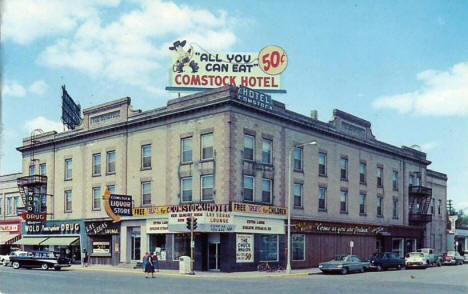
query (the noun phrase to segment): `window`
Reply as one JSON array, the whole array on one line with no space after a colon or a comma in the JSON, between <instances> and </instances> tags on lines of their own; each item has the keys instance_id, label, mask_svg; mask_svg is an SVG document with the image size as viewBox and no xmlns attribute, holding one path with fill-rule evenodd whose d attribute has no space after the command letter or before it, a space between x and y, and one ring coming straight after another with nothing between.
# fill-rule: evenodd
<instances>
[{"instance_id":1,"label":"window","mask_svg":"<svg viewBox=\"0 0 468 294\"><path fill-rule=\"evenodd\" d=\"M151 169L152 147L151 145L143 145L141 148L141 169Z\"/></svg>"},{"instance_id":2,"label":"window","mask_svg":"<svg viewBox=\"0 0 468 294\"><path fill-rule=\"evenodd\" d=\"M272 141L268 139L263 139L262 156L262 163L269 164L273 163L272 162Z\"/></svg>"},{"instance_id":3,"label":"window","mask_svg":"<svg viewBox=\"0 0 468 294\"><path fill-rule=\"evenodd\" d=\"M300 172L303 168L303 149L301 148L295 148L294 151L294 170L299 170Z\"/></svg>"},{"instance_id":4,"label":"window","mask_svg":"<svg viewBox=\"0 0 468 294\"><path fill-rule=\"evenodd\" d=\"M1 196L0 198L0 215L2 215L3 202L3 198Z\"/></svg>"},{"instance_id":5,"label":"window","mask_svg":"<svg viewBox=\"0 0 468 294\"><path fill-rule=\"evenodd\" d=\"M92 209L95 210L101 210L101 188L99 187L93 187L92 190L93 199L92 202Z\"/></svg>"},{"instance_id":6,"label":"window","mask_svg":"<svg viewBox=\"0 0 468 294\"><path fill-rule=\"evenodd\" d=\"M367 172L367 166L365 162L361 162L360 165L360 183L362 184L366 184L367 180L366 182Z\"/></svg>"},{"instance_id":7,"label":"window","mask_svg":"<svg viewBox=\"0 0 468 294\"><path fill-rule=\"evenodd\" d=\"M319 190L319 205L318 203L319 210L325 210L327 209L326 204L326 200L327 188L323 187L320 187Z\"/></svg>"},{"instance_id":8,"label":"window","mask_svg":"<svg viewBox=\"0 0 468 294\"><path fill-rule=\"evenodd\" d=\"M366 213L366 194L361 192L360 195L360 202L359 211L360 215L365 215Z\"/></svg>"},{"instance_id":9,"label":"window","mask_svg":"<svg viewBox=\"0 0 468 294\"><path fill-rule=\"evenodd\" d=\"M192 162L192 137L189 137L181 139L182 151L182 163L191 162Z\"/></svg>"},{"instance_id":10,"label":"window","mask_svg":"<svg viewBox=\"0 0 468 294\"><path fill-rule=\"evenodd\" d=\"M272 195L272 181L269 179L262 179L262 202L267 203L271 203Z\"/></svg>"},{"instance_id":11,"label":"window","mask_svg":"<svg viewBox=\"0 0 468 294\"><path fill-rule=\"evenodd\" d=\"M438 203L438 214L441 215L441 205L442 207L441 202L442 202L439 198Z\"/></svg>"},{"instance_id":12,"label":"window","mask_svg":"<svg viewBox=\"0 0 468 294\"><path fill-rule=\"evenodd\" d=\"M17 209L23 206L20 204L22 203L21 198L18 196L16 196L15 199L15 214L17 213Z\"/></svg>"},{"instance_id":13,"label":"window","mask_svg":"<svg viewBox=\"0 0 468 294\"><path fill-rule=\"evenodd\" d=\"M244 184L243 192L243 197L244 201L254 201L254 177L250 176L245 176L244 174L244 180L243 186Z\"/></svg>"},{"instance_id":14,"label":"window","mask_svg":"<svg viewBox=\"0 0 468 294\"><path fill-rule=\"evenodd\" d=\"M72 160L71 158L69 159L65 159L65 180L71 180L72 178Z\"/></svg>"},{"instance_id":15,"label":"window","mask_svg":"<svg viewBox=\"0 0 468 294\"><path fill-rule=\"evenodd\" d=\"M214 192L213 194L214 184L214 176L212 175L208 175L206 176L202 176L201 178L202 200L213 200Z\"/></svg>"},{"instance_id":16,"label":"window","mask_svg":"<svg viewBox=\"0 0 468 294\"><path fill-rule=\"evenodd\" d=\"M296 183L294 185L294 207L301 208L303 204L302 203L303 185L304 184L300 184Z\"/></svg>"},{"instance_id":17,"label":"window","mask_svg":"<svg viewBox=\"0 0 468 294\"><path fill-rule=\"evenodd\" d=\"M111 174L115 173L116 170L115 165L115 151L108 151L107 154L107 174Z\"/></svg>"},{"instance_id":18,"label":"window","mask_svg":"<svg viewBox=\"0 0 468 294\"><path fill-rule=\"evenodd\" d=\"M342 157L340 161L340 165L341 171L340 176L341 174L341 180L347 180L348 176L348 159L343 157Z\"/></svg>"},{"instance_id":19,"label":"window","mask_svg":"<svg viewBox=\"0 0 468 294\"><path fill-rule=\"evenodd\" d=\"M72 191L70 190L66 190L64 193L64 211L67 212L71 212L72 210Z\"/></svg>"},{"instance_id":20,"label":"window","mask_svg":"<svg viewBox=\"0 0 468 294\"><path fill-rule=\"evenodd\" d=\"M141 183L142 201L142 205L151 205L151 182L147 181Z\"/></svg>"},{"instance_id":21,"label":"window","mask_svg":"<svg viewBox=\"0 0 468 294\"><path fill-rule=\"evenodd\" d=\"M29 168L29 175L35 175L36 173L36 169L35 165L30 165Z\"/></svg>"},{"instance_id":22,"label":"window","mask_svg":"<svg viewBox=\"0 0 468 294\"><path fill-rule=\"evenodd\" d=\"M182 193L182 202L191 202L192 200L192 177L186 177L188 178L183 178L181 179Z\"/></svg>"},{"instance_id":23,"label":"window","mask_svg":"<svg viewBox=\"0 0 468 294\"><path fill-rule=\"evenodd\" d=\"M415 180L416 178L416 186L421 186L421 175L419 174L417 174Z\"/></svg>"},{"instance_id":24,"label":"window","mask_svg":"<svg viewBox=\"0 0 468 294\"><path fill-rule=\"evenodd\" d=\"M326 172L327 172L326 168L327 160L327 155L326 153L320 152L319 155L319 175L322 176L326 176Z\"/></svg>"},{"instance_id":25,"label":"window","mask_svg":"<svg viewBox=\"0 0 468 294\"><path fill-rule=\"evenodd\" d=\"M393 171L392 176L392 183L393 189L394 191L398 191L398 171Z\"/></svg>"},{"instance_id":26,"label":"window","mask_svg":"<svg viewBox=\"0 0 468 294\"><path fill-rule=\"evenodd\" d=\"M39 165L39 169L40 175L46 176L46 165L47 164L43 163Z\"/></svg>"},{"instance_id":27,"label":"window","mask_svg":"<svg viewBox=\"0 0 468 294\"><path fill-rule=\"evenodd\" d=\"M93 154L93 166L92 175L95 176L100 176L101 174L101 154L99 153L95 154Z\"/></svg>"},{"instance_id":28,"label":"window","mask_svg":"<svg viewBox=\"0 0 468 294\"><path fill-rule=\"evenodd\" d=\"M190 234L173 234L173 259L174 261L178 260L180 256L190 256Z\"/></svg>"},{"instance_id":29,"label":"window","mask_svg":"<svg viewBox=\"0 0 468 294\"><path fill-rule=\"evenodd\" d=\"M377 187L383 187L383 167L377 167L377 174L376 172L377 178Z\"/></svg>"},{"instance_id":30,"label":"window","mask_svg":"<svg viewBox=\"0 0 468 294\"><path fill-rule=\"evenodd\" d=\"M211 159L214 157L213 146L213 133L208 133L210 134L205 134L201 136L201 142L202 146L201 150L202 150L201 158L202 160Z\"/></svg>"},{"instance_id":31,"label":"window","mask_svg":"<svg viewBox=\"0 0 468 294\"><path fill-rule=\"evenodd\" d=\"M11 197L7 198L7 215L13 215L14 213L14 197Z\"/></svg>"},{"instance_id":32,"label":"window","mask_svg":"<svg viewBox=\"0 0 468 294\"><path fill-rule=\"evenodd\" d=\"M383 198L381 196L377 196L377 202L376 200L377 208L377 215L378 217L382 217L383 215L382 204L383 206Z\"/></svg>"},{"instance_id":33,"label":"window","mask_svg":"<svg viewBox=\"0 0 468 294\"><path fill-rule=\"evenodd\" d=\"M303 234L293 234L291 235L292 239L292 260L297 261L304 261L305 259L305 235Z\"/></svg>"},{"instance_id":34,"label":"window","mask_svg":"<svg viewBox=\"0 0 468 294\"><path fill-rule=\"evenodd\" d=\"M255 137L250 135L244 134L244 159L247 160L254 160L254 147Z\"/></svg>"},{"instance_id":35,"label":"window","mask_svg":"<svg viewBox=\"0 0 468 294\"><path fill-rule=\"evenodd\" d=\"M115 194L115 185L108 185L107 188L109 190L110 194Z\"/></svg>"},{"instance_id":36,"label":"window","mask_svg":"<svg viewBox=\"0 0 468 294\"><path fill-rule=\"evenodd\" d=\"M393 217L394 219L398 219L398 200L397 198L393 198Z\"/></svg>"},{"instance_id":37,"label":"window","mask_svg":"<svg viewBox=\"0 0 468 294\"><path fill-rule=\"evenodd\" d=\"M279 240L278 235L260 235L260 261L263 262L277 261L279 260L278 256L279 250Z\"/></svg>"},{"instance_id":38,"label":"window","mask_svg":"<svg viewBox=\"0 0 468 294\"><path fill-rule=\"evenodd\" d=\"M434 215L435 213L435 198L432 198L431 201L431 209L430 207L431 211L431 214Z\"/></svg>"},{"instance_id":39,"label":"window","mask_svg":"<svg viewBox=\"0 0 468 294\"><path fill-rule=\"evenodd\" d=\"M348 192L346 191L341 191L340 204L340 212L342 213L346 213L347 211L347 200Z\"/></svg>"},{"instance_id":40,"label":"window","mask_svg":"<svg viewBox=\"0 0 468 294\"><path fill-rule=\"evenodd\" d=\"M411 175L409 177L409 186L413 186L414 182L414 177L415 176Z\"/></svg>"}]
</instances>

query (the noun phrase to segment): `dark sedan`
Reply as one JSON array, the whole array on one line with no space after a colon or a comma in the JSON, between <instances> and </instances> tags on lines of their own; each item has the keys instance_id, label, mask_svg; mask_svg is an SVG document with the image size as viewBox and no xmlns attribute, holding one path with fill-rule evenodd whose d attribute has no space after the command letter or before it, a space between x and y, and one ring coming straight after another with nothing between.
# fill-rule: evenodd
<instances>
[{"instance_id":1,"label":"dark sedan","mask_svg":"<svg viewBox=\"0 0 468 294\"><path fill-rule=\"evenodd\" d=\"M369 263L370 261L370 268L378 271L385 270L391 268L395 268L399 270L405 267L405 260L397 255L393 253L389 252L384 252L386 253L378 253L374 254L374 256L370 258Z\"/></svg>"},{"instance_id":2,"label":"dark sedan","mask_svg":"<svg viewBox=\"0 0 468 294\"><path fill-rule=\"evenodd\" d=\"M18 269L22 267L25 268L40 268L46 270L50 268L54 268L55 270L59 270L64 267L68 267L71 265L69 259L58 256L53 252L35 251L27 256L11 256L10 261L14 269Z\"/></svg>"}]
</instances>

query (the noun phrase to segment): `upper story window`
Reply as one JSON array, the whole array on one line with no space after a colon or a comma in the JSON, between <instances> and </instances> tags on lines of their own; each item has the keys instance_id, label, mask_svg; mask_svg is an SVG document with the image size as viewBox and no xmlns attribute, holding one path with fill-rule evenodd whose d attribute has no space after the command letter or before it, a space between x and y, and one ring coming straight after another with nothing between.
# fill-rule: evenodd
<instances>
[{"instance_id":1,"label":"upper story window","mask_svg":"<svg viewBox=\"0 0 468 294\"><path fill-rule=\"evenodd\" d=\"M7 215L14 215L14 197L8 197L7 200Z\"/></svg>"},{"instance_id":2,"label":"upper story window","mask_svg":"<svg viewBox=\"0 0 468 294\"><path fill-rule=\"evenodd\" d=\"M295 183L294 186L294 207L299 208L301 208L303 205L303 184L297 183Z\"/></svg>"},{"instance_id":3,"label":"upper story window","mask_svg":"<svg viewBox=\"0 0 468 294\"><path fill-rule=\"evenodd\" d=\"M296 170L301 171L303 168L303 149L301 148L295 148L294 151L294 170Z\"/></svg>"},{"instance_id":4,"label":"upper story window","mask_svg":"<svg viewBox=\"0 0 468 294\"><path fill-rule=\"evenodd\" d=\"M267 203L271 203L272 195L272 181L269 179L262 179L262 202Z\"/></svg>"},{"instance_id":5,"label":"upper story window","mask_svg":"<svg viewBox=\"0 0 468 294\"><path fill-rule=\"evenodd\" d=\"M35 175L36 173L36 166L34 165L30 165L29 168L29 175Z\"/></svg>"},{"instance_id":6,"label":"upper story window","mask_svg":"<svg viewBox=\"0 0 468 294\"><path fill-rule=\"evenodd\" d=\"M398 200L397 198L393 198L393 217L394 219L398 219Z\"/></svg>"},{"instance_id":7,"label":"upper story window","mask_svg":"<svg viewBox=\"0 0 468 294\"><path fill-rule=\"evenodd\" d=\"M64 212L71 212L72 210L72 190L68 190L64 191Z\"/></svg>"},{"instance_id":8,"label":"upper story window","mask_svg":"<svg viewBox=\"0 0 468 294\"><path fill-rule=\"evenodd\" d=\"M415 182L416 186L421 186L421 174L417 174L415 178L416 182L416 184Z\"/></svg>"},{"instance_id":9,"label":"upper story window","mask_svg":"<svg viewBox=\"0 0 468 294\"><path fill-rule=\"evenodd\" d=\"M340 160L340 176L341 180L347 180L348 176L348 159L344 157L343 156Z\"/></svg>"},{"instance_id":10,"label":"upper story window","mask_svg":"<svg viewBox=\"0 0 468 294\"><path fill-rule=\"evenodd\" d=\"M214 158L213 143L213 133L209 133L207 134L203 134L201 137L201 159L204 160L210 159Z\"/></svg>"},{"instance_id":11,"label":"upper story window","mask_svg":"<svg viewBox=\"0 0 468 294\"><path fill-rule=\"evenodd\" d=\"M327 154L323 152L320 152L319 155L319 175L322 176L326 176L327 172Z\"/></svg>"},{"instance_id":12,"label":"upper story window","mask_svg":"<svg viewBox=\"0 0 468 294\"><path fill-rule=\"evenodd\" d=\"M415 176L411 175L409 177L409 186L413 186L414 182L414 177Z\"/></svg>"},{"instance_id":13,"label":"upper story window","mask_svg":"<svg viewBox=\"0 0 468 294\"><path fill-rule=\"evenodd\" d=\"M431 200L431 204L430 211L431 209L431 214L434 214L435 212L435 198L432 198Z\"/></svg>"},{"instance_id":14,"label":"upper story window","mask_svg":"<svg viewBox=\"0 0 468 294\"><path fill-rule=\"evenodd\" d=\"M142 201L142 205L151 205L151 183L150 181L146 181L141 183Z\"/></svg>"},{"instance_id":15,"label":"upper story window","mask_svg":"<svg viewBox=\"0 0 468 294\"><path fill-rule=\"evenodd\" d=\"M100 176L101 174L101 154L99 153L95 154L93 154L92 171L92 175L95 176Z\"/></svg>"},{"instance_id":16,"label":"upper story window","mask_svg":"<svg viewBox=\"0 0 468 294\"><path fill-rule=\"evenodd\" d=\"M201 184L202 200L205 201L213 200L214 198L214 176L212 175L201 176Z\"/></svg>"},{"instance_id":17,"label":"upper story window","mask_svg":"<svg viewBox=\"0 0 468 294\"><path fill-rule=\"evenodd\" d=\"M377 216L379 217L383 216L383 197L381 196L377 196L376 204L377 210Z\"/></svg>"},{"instance_id":18,"label":"upper story window","mask_svg":"<svg viewBox=\"0 0 468 294\"><path fill-rule=\"evenodd\" d=\"M148 144L149 145L145 145L141 146L141 168L143 169L147 169L151 168L152 152L152 145Z\"/></svg>"},{"instance_id":19,"label":"upper story window","mask_svg":"<svg viewBox=\"0 0 468 294\"><path fill-rule=\"evenodd\" d=\"M93 187L92 190L92 197L93 195L92 204L92 210L100 210L101 208L101 188L99 187Z\"/></svg>"},{"instance_id":20,"label":"upper story window","mask_svg":"<svg viewBox=\"0 0 468 294\"><path fill-rule=\"evenodd\" d=\"M243 182L243 200L246 201L254 201L254 177L250 176L244 175Z\"/></svg>"},{"instance_id":21,"label":"upper story window","mask_svg":"<svg viewBox=\"0 0 468 294\"><path fill-rule=\"evenodd\" d=\"M244 159L247 160L254 160L254 155L255 137L251 135L244 134L244 153L243 151Z\"/></svg>"},{"instance_id":22,"label":"upper story window","mask_svg":"<svg viewBox=\"0 0 468 294\"><path fill-rule=\"evenodd\" d=\"M383 187L383 167L377 167L377 173L376 171L377 181L377 187Z\"/></svg>"},{"instance_id":23,"label":"upper story window","mask_svg":"<svg viewBox=\"0 0 468 294\"><path fill-rule=\"evenodd\" d=\"M69 159L65 159L65 170L64 177L65 175L65 180L71 180L72 178L72 160L70 157Z\"/></svg>"},{"instance_id":24,"label":"upper story window","mask_svg":"<svg viewBox=\"0 0 468 294\"><path fill-rule=\"evenodd\" d=\"M181 178L182 199L182 202L191 202L192 200L192 177Z\"/></svg>"},{"instance_id":25,"label":"upper story window","mask_svg":"<svg viewBox=\"0 0 468 294\"><path fill-rule=\"evenodd\" d=\"M441 215L441 210L442 202L439 198L438 203L438 214Z\"/></svg>"},{"instance_id":26,"label":"upper story window","mask_svg":"<svg viewBox=\"0 0 468 294\"><path fill-rule=\"evenodd\" d=\"M192 137L189 137L181 139L181 149L182 155L181 160L182 158L182 163L191 162L192 162Z\"/></svg>"},{"instance_id":27,"label":"upper story window","mask_svg":"<svg viewBox=\"0 0 468 294\"><path fill-rule=\"evenodd\" d=\"M392 186L394 191L398 191L398 185L399 187L398 178L398 171L393 171L392 176Z\"/></svg>"},{"instance_id":28,"label":"upper story window","mask_svg":"<svg viewBox=\"0 0 468 294\"><path fill-rule=\"evenodd\" d=\"M319 187L318 204L318 209L324 211L327 209L327 204L326 200L327 194L327 188L323 187Z\"/></svg>"},{"instance_id":29,"label":"upper story window","mask_svg":"<svg viewBox=\"0 0 468 294\"><path fill-rule=\"evenodd\" d=\"M361 192L360 195L360 202L359 211L360 215L365 215L366 213L366 194Z\"/></svg>"},{"instance_id":30,"label":"upper story window","mask_svg":"<svg viewBox=\"0 0 468 294\"><path fill-rule=\"evenodd\" d=\"M107 188L109 190L110 194L115 194L115 185L108 185Z\"/></svg>"},{"instance_id":31,"label":"upper story window","mask_svg":"<svg viewBox=\"0 0 468 294\"><path fill-rule=\"evenodd\" d=\"M340 204L340 212L343 213L347 213L347 204L348 192L346 191L341 191Z\"/></svg>"},{"instance_id":32,"label":"upper story window","mask_svg":"<svg viewBox=\"0 0 468 294\"><path fill-rule=\"evenodd\" d=\"M46 163L43 163L39 165L39 171L40 175L46 176L47 172L46 165Z\"/></svg>"},{"instance_id":33,"label":"upper story window","mask_svg":"<svg viewBox=\"0 0 468 294\"><path fill-rule=\"evenodd\" d=\"M360 162L360 183L362 184L366 184L367 180L367 166L365 162Z\"/></svg>"},{"instance_id":34,"label":"upper story window","mask_svg":"<svg viewBox=\"0 0 468 294\"><path fill-rule=\"evenodd\" d=\"M3 199L4 198L0 197L0 214L1 216L3 212L2 207L3 209Z\"/></svg>"},{"instance_id":35,"label":"upper story window","mask_svg":"<svg viewBox=\"0 0 468 294\"><path fill-rule=\"evenodd\" d=\"M263 140L262 153L262 163L269 164L273 163L272 162L272 141L264 138Z\"/></svg>"},{"instance_id":36,"label":"upper story window","mask_svg":"<svg viewBox=\"0 0 468 294\"><path fill-rule=\"evenodd\" d=\"M111 151L108 151L107 154L107 174L112 174L116 172L115 159L115 150Z\"/></svg>"}]
</instances>

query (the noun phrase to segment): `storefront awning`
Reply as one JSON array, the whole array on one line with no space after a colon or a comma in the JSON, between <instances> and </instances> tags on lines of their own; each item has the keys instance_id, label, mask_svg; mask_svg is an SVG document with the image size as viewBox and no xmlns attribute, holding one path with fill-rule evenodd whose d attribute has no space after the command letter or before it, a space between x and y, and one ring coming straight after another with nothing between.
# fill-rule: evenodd
<instances>
[{"instance_id":1,"label":"storefront awning","mask_svg":"<svg viewBox=\"0 0 468 294\"><path fill-rule=\"evenodd\" d=\"M14 241L18 241L16 240L22 238L17 236L21 236L21 234L11 234L8 232L0 232L0 245L8 245L13 243L12 240Z\"/></svg>"},{"instance_id":2,"label":"storefront awning","mask_svg":"<svg viewBox=\"0 0 468 294\"><path fill-rule=\"evenodd\" d=\"M18 245L43 245L40 243L47 239L46 237L29 237L23 236L23 238L13 243L13 244Z\"/></svg>"},{"instance_id":3,"label":"storefront awning","mask_svg":"<svg viewBox=\"0 0 468 294\"><path fill-rule=\"evenodd\" d=\"M75 243L79 243L79 237L50 237L44 241L40 243L41 247L43 245L58 245L69 246L74 244Z\"/></svg>"}]
</instances>

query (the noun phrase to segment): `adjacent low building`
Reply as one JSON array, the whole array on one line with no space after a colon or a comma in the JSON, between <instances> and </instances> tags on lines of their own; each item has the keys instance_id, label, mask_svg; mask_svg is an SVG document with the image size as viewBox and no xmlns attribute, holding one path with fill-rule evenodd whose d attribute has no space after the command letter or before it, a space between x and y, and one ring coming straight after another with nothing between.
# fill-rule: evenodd
<instances>
[{"instance_id":1,"label":"adjacent low building","mask_svg":"<svg viewBox=\"0 0 468 294\"><path fill-rule=\"evenodd\" d=\"M18 216L17 209L23 207L22 201L20 195L17 184L17 178L21 176L21 173L15 173L11 174L0 176L0 255L5 254L9 254L12 249L18 248L12 244L21 239L22 219Z\"/></svg>"},{"instance_id":2,"label":"adjacent low building","mask_svg":"<svg viewBox=\"0 0 468 294\"><path fill-rule=\"evenodd\" d=\"M310 118L288 110L283 103L260 96L249 97L235 87L225 87L170 100L165 107L144 111L132 109L129 97L84 109L83 123L74 130L59 133L51 132L36 136L33 145L28 137L18 149L23 155L23 176L30 176L31 167L45 166L47 180L47 207L50 217L44 227L67 223L80 225L80 231L74 232L80 241L74 241L78 252L89 254L91 263L104 264L134 263L140 261L146 252L157 252L161 268L177 268L179 256L189 256L194 245L195 270L243 271L256 269L258 264L265 262L285 266L287 244L286 239L287 195L291 188L292 241L291 246L293 268L311 267L338 254L352 252L366 258L377 251L392 251L401 255L421 247L433 247L438 252L446 251L446 175L428 169L430 163L423 152L407 147L396 147L377 140L372 133L370 122L339 110L334 110L332 120L328 123L317 120L315 111ZM122 216L118 224L112 222L105 210L101 197L106 188L114 194L131 195L133 200L132 216ZM187 226L187 218L197 220L193 244ZM25 231L25 235L32 237L33 232Z\"/></svg>"}]
</instances>

